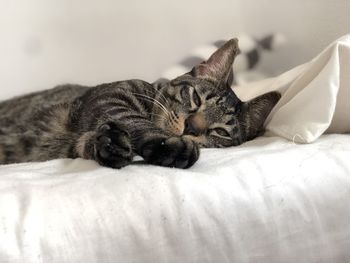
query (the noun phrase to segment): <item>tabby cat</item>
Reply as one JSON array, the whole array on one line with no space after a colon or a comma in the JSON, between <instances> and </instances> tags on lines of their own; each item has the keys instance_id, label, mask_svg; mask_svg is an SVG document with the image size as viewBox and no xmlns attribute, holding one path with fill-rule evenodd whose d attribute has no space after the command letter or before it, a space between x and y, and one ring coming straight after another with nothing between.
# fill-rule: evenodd
<instances>
[{"instance_id":1,"label":"tabby cat","mask_svg":"<svg viewBox=\"0 0 350 263\"><path fill-rule=\"evenodd\" d=\"M129 164L135 155L140 155L147 163L170 167L188 168L198 160L200 147L225 147L238 145L259 135L262 130L265 119L281 96L275 92L268 93L247 102L241 102L225 81L235 58L239 51L237 39L231 39L220 48L206 61L194 67L192 71L166 83L151 84L141 80L133 80L121 81L90 87L75 85L65 85L5 101L0 104L0 163L4 164L21 162L42 161L59 158L79 158L92 159L104 166L120 168Z\"/></svg>"}]
</instances>

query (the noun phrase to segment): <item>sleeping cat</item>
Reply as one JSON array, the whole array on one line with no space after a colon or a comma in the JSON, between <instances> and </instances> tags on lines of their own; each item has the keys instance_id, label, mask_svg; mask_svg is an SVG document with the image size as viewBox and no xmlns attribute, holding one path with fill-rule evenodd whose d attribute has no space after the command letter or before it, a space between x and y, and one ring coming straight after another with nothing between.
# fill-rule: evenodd
<instances>
[{"instance_id":1,"label":"sleeping cat","mask_svg":"<svg viewBox=\"0 0 350 263\"><path fill-rule=\"evenodd\" d=\"M91 87L75 85L66 85L16 98L0 103L0 164L34 161L42 161L59 158L79 158L92 159L104 166L120 168L131 163L134 155L140 155L147 163L169 167L188 168L198 160L200 147L226 147L238 145L259 135L262 130L265 119L281 96L275 92L268 93L247 102L241 102L226 83L227 76L235 58L239 51L237 39L232 39L219 48L208 60L194 67L192 71L166 83L151 84L141 80L120 81Z\"/></svg>"}]
</instances>

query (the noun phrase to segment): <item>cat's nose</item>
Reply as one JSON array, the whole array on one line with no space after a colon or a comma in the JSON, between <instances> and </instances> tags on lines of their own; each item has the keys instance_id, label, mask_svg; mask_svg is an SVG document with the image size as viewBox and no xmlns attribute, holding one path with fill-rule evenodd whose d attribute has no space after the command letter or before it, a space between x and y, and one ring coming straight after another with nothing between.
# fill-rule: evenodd
<instances>
[{"instance_id":1,"label":"cat's nose","mask_svg":"<svg viewBox=\"0 0 350 263\"><path fill-rule=\"evenodd\" d=\"M184 129L183 134L185 135L189 135L198 136L203 133L204 129L203 125L202 125L201 121L198 120L198 116L194 115L190 115L185 121L184 125Z\"/></svg>"}]
</instances>

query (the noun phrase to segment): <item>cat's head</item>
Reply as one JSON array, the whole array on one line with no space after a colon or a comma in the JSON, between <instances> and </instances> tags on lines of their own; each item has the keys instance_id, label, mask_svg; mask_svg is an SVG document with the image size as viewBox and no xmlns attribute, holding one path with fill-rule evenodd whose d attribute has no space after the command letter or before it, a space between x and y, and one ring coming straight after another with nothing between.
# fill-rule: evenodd
<instances>
[{"instance_id":1,"label":"cat's head","mask_svg":"<svg viewBox=\"0 0 350 263\"><path fill-rule=\"evenodd\" d=\"M194 67L191 72L187 73L161 85L160 92L156 99L167 108L165 110L160 104L154 104L153 117L158 126L167 131L175 135L185 135L197 142L203 147L226 147L240 144L257 136L262 132L264 121L281 96L276 92L272 92L265 94L246 102L242 102L235 94L227 83L227 78L235 58L239 54L238 39L231 39L215 52L211 56L208 60Z\"/></svg>"}]
</instances>

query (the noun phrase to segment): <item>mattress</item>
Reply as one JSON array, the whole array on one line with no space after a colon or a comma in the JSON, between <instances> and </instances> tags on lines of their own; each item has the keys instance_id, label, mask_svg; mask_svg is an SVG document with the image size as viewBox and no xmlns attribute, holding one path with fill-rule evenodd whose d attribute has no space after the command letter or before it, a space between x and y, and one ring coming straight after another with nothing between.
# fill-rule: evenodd
<instances>
[{"instance_id":1,"label":"mattress","mask_svg":"<svg viewBox=\"0 0 350 263\"><path fill-rule=\"evenodd\" d=\"M0 263L25 262L107 262L277 262L350 262L350 163L350 135L324 135L312 144L300 145L279 137L262 137L237 147L222 149L204 149L199 160L190 170L185 170L152 166L139 162L119 170L101 167L93 161L64 159L38 163L29 163L0 166Z\"/></svg>"}]
</instances>

